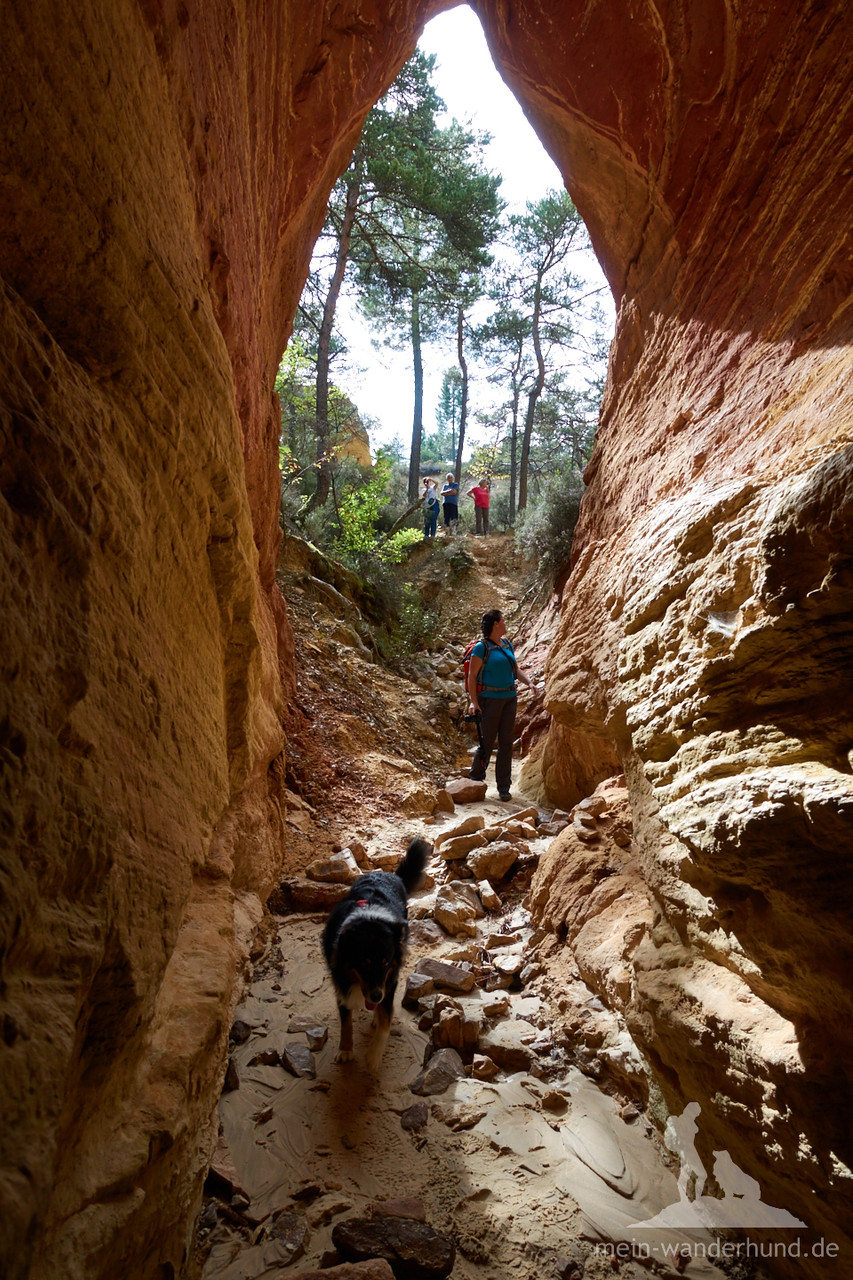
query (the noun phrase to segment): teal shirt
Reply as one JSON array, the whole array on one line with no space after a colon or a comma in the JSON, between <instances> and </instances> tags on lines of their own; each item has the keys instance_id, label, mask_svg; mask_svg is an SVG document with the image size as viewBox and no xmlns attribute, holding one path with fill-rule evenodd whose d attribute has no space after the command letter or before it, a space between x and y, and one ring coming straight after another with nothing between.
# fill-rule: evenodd
<instances>
[{"instance_id":1,"label":"teal shirt","mask_svg":"<svg viewBox=\"0 0 853 1280\"><path fill-rule=\"evenodd\" d=\"M483 661L483 666L478 673L478 683L488 687L480 690L479 697L507 698L516 695L514 655L512 645L505 637L501 647L481 640L472 650L472 656L476 656Z\"/></svg>"}]
</instances>

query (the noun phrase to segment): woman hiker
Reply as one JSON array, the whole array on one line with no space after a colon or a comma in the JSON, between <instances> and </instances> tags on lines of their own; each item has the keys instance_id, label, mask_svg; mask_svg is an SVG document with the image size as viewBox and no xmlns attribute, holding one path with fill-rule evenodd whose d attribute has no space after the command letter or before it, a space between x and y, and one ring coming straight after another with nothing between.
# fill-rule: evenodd
<instances>
[{"instance_id":1,"label":"woman hiker","mask_svg":"<svg viewBox=\"0 0 853 1280\"><path fill-rule=\"evenodd\" d=\"M458 486L454 473L447 473L445 483L441 491L441 495L443 502L443 521L445 529L451 533L456 533L458 521Z\"/></svg>"},{"instance_id":2,"label":"woman hiker","mask_svg":"<svg viewBox=\"0 0 853 1280\"><path fill-rule=\"evenodd\" d=\"M512 644L506 637L506 623L500 609L491 609L484 614L481 620L483 639L476 644L471 652L468 677L468 689L472 714L480 716L480 744L473 758L469 778L484 781L493 745L497 737L495 777L500 799L510 800L512 752L517 703L517 680L532 688L532 682L516 663Z\"/></svg>"},{"instance_id":3,"label":"woman hiker","mask_svg":"<svg viewBox=\"0 0 853 1280\"><path fill-rule=\"evenodd\" d=\"M474 486L467 491L467 496L473 496L475 505L475 536L487 536L489 531L489 480L481 479L478 486Z\"/></svg>"},{"instance_id":4,"label":"woman hiker","mask_svg":"<svg viewBox=\"0 0 853 1280\"><path fill-rule=\"evenodd\" d=\"M439 505L437 483L430 477L425 477L423 481L424 529L424 540L435 537L439 510Z\"/></svg>"}]
</instances>

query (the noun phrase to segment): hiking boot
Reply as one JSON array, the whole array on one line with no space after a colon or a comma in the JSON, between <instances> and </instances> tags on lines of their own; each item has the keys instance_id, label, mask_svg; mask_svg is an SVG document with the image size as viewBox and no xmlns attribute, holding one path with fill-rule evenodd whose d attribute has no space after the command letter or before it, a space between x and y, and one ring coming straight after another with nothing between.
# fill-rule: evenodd
<instances>
[{"instance_id":1,"label":"hiking boot","mask_svg":"<svg viewBox=\"0 0 853 1280\"><path fill-rule=\"evenodd\" d=\"M499 794L499 799L502 801L508 801L512 799L511 792L507 791L500 791Z\"/></svg>"}]
</instances>

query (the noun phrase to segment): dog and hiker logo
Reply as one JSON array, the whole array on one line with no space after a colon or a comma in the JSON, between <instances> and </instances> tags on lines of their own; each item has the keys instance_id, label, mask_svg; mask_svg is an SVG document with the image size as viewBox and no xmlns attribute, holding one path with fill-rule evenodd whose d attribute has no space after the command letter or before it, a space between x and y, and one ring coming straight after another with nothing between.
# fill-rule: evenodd
<instances>
[{"instance_id":1,"label":"dog and hiker logo","mask_svg":"<svg viewBox=\"0 0 853 1280\"><path fill-rule=\"evenodd\" d=\"M726 1151L714 1151L713 1177L723 1192L722 1198L703 1194L708 1174L695 1145L695 1137L698 1131L697 1118L702 1110L697 1102L690 1102L679 1116L670 1116L664 1134L665 1145L681 1160L677 1185L679 1200L666 1207L654 1217L633 1224L633 1228L727 1228L731 1229L802 1228L807 1225L785 1210L764 1204L759 1183L739 1168ZM694 1199L687 1198L691 1175L694 1179Z\"/></svg>"}]
</instances>

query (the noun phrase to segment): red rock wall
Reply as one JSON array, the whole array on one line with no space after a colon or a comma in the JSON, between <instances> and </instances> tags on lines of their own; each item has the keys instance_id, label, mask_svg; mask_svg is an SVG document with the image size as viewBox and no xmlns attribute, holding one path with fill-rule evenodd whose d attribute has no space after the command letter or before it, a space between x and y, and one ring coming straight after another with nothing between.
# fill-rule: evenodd
<instances>
[{"instance_id":1,"label":"red rock wall","mask_svg":"<svg viewBox=\"0 0 853 1280\"><path fill-rule=\"evenodd\" d=\"M417 28L441 3L349 0L342 4L133 0L13 1L4 10L4 93L0 169L3 671L0 753L3 769L3 1255L8 1275L151 1276L185 1271L240 955L281 859L282 720L291 683L289 624L272 582L278 523L273 379L330 185L345 162L364 115L412 49ZM504 0L478 5L507 76L566 172L621 304L608 399L550 675L550 710L567 728L614 740L629 772L644 875L668 929L742 981L793 1027L803 1065L761 1071L766 1045L739 1059L724 1028L712 1053L701 1040L703 1000L691 992L692 1022L653 997L659 954L650 936L637 1014L692 1098L729 1082L732 1120L768 1103L770 1144L802 1134L790 1202L812 1177L831 1213L845 1149L832 1115L807 1100L807 1080L832 1099L836 1022L851 1025L842 982L848 947L836 851L849 846L849 727L840 716L848 677L841 608L849 583L849 253L850 25L843 3L678 8ZM738 1062L748 1062L755 1086L738 1084Z\"/></svg>"}]
</instances>

